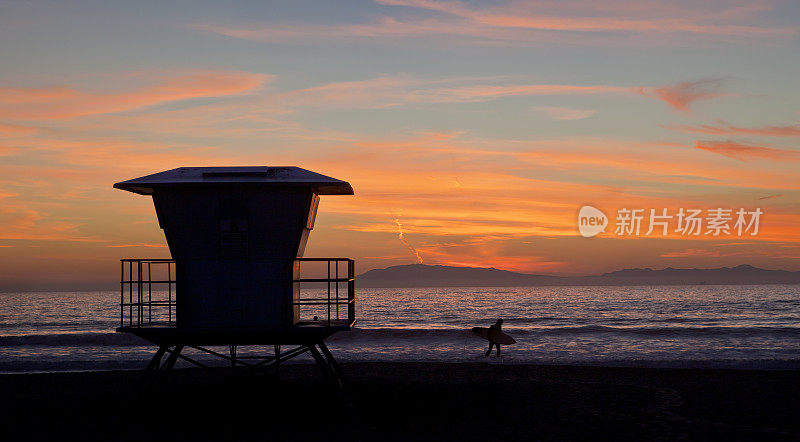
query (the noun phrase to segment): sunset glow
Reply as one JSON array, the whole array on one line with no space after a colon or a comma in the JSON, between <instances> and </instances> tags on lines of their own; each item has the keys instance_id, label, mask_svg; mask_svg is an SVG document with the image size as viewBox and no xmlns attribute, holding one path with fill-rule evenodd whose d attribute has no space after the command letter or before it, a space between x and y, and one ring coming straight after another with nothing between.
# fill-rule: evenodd
<instances>
[{"instance_id":1,"label":"sunset glow","mask_svg":"<svg viewBox=\"0 0 800 442\"><path fill-rule=\"evenodd\" d=\"M294 165L350 182L356 192L354 197L323 197L305 256L351 256L357 261L357 273L397 264L412 263L481 266L535 273L582 275L633 267L714 267L747 264L770 269L800 270L800 75L798 5L790 1L632 2L502 2L489 5L456 1L377 0L324 4L254 4L234 10L213 3L199 6L176 2L144 13L131 5L73 7L19 2L0 5L0 289L114 286L121 257L169 257L150 199L111 188L115 182L183 166ZM615 214L620 209L761 209L764 213L757 236L614 235ZM577 210L587 204L604 211L611 221L605 234L583 239L577 231Z\"/></svg>"}]
</instances>

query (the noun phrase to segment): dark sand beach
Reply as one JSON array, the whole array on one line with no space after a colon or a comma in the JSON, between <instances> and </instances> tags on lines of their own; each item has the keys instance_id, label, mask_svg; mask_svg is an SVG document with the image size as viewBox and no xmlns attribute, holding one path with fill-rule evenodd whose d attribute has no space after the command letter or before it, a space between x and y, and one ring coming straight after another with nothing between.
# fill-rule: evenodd
<instances>
[{"instance_id":1,"label":"dark sand beach","mask_svg":"<svg viewBox=\"0 0 800 442\"><path fill-rule=\"evenodd\" d=\"M347 407L312 365L284 365L279 378L268 376L227 379L196 369L176 370L162 388L144 391L136 389L140 371L122 371L0 375L2 440L512 440L711 440L800 440L799 398L800 374L797 370L770 371L515 365L492 363L468 364L375 362L344 364L355 414L348 413Z\"/></svg>"}]
</instances>

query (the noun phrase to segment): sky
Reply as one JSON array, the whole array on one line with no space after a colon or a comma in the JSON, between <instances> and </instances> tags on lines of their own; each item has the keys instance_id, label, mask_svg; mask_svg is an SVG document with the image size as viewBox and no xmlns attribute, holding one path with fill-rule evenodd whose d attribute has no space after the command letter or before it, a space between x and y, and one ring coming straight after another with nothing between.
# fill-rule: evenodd
<instances>
[{"instance_id":1,"label":"sky","mask_svg":"<svg viewBox=\"0 0 800 442\"><path fill-rule=\"evenodd\" d=\"M492 267L529 273L584 275L635 267L713 267L749 264L772 269L800 270L800 87L800 4L793 1L609 1L473 2L419 0L321 2L60 2L0 1L0 290L114 287L121 258L170 256L150 199L112 188L113 183L181 166L294 165L350 182L356 196L324 196L305 256L346 256L356 259L357 273L398 264L416 263ZM608 216L606 230L589 239L579 234L578 210L588 204ZM698 235L677 231L680 211L698 210L705 223ZM640 210L644 217L639 235L619 224L625 210ZM728 232L707 230L715 209L731 210ZM651 211L670 216L666 232L659 227L647 235ZM741 209L749 224L758 208L758 232L733 228Z\"/></svg>"}]
</instances>

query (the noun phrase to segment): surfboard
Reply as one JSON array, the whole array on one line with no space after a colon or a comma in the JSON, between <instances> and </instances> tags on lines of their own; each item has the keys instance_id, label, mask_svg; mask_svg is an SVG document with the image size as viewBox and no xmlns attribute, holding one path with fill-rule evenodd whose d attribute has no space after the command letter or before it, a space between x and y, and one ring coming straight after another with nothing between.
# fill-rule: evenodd
<instances>
[{"instance_id":1,"label":"surfboard","mask_svg":"<svg viewBox=\"0 0 800 442\"><path fill-rule=\"evenodd\" d=\"M482 327L473 327L472 330L473 333L491 342L504 345L508 345L516 343L515 339L501 331L497 332L493 332L490 336L490 329Z\"/></svg>"}]
</instances>

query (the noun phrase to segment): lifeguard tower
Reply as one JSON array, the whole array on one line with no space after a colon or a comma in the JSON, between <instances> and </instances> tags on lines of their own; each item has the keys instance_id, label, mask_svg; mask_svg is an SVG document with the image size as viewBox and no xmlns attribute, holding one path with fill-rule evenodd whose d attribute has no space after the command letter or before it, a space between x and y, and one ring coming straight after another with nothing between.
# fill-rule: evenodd
<instances>
[{"instance_id":1,"label":"lifeguard tower","mask_svg":"<svg viewBox=\"0 0 800 442\"><path fill-rule=\"evenodd\" d=\"M163 379L179 358L205 368L213 368L184 351L191 349L228 360L231 366L257 372L307 352L311 354L324 372L341 385L341 372L323 340L337 331L349 331L355 322L354 285L354 260L346 258L307 258L303 256L309 234L313 228L321 195L353 195L353 190L349 183L297 167L182 167L114 184L115 188L152 196L159 224L164 232L172 259L121 259L119 332L130 333L155 344L159 348L146 369L156 379ZM256 346L256 352L270 345L270 354L236 354L239 346ZM316 266L318 277L301 277L301 266ZM226 346L223 352L209 347ZM282 352L281 345L292 347Z\"/></svg>"}]
</instances>

